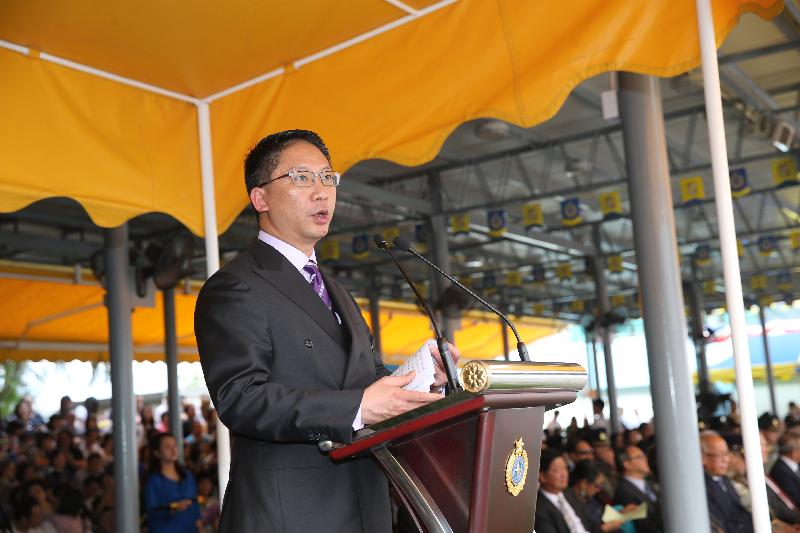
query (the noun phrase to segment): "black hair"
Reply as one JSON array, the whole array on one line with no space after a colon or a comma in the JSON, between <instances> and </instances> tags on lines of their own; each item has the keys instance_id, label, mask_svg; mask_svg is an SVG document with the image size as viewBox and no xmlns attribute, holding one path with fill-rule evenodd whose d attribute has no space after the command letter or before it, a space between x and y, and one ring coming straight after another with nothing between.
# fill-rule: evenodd
<instances>
[{"instance_id":1,"label":"black hair","mask_svg":"<svg viewBox=\"0 0 800 533\"><path fill-rule=\"evenodd\" d=\"M171 433L158 433L151 438L150 445L151 452L156 452L160 449L160 445L163 440L167 438L176 439ZM161 472L161 462L159 457L154 453L151 454L150 469L150 474ZM176 461L175 466L178 475L181 480L186 477L186 473L182 465Z\"/></svg>"},{"instance_id":2,"label":"black hair","mask_svg":"<svg viewBox=\"0 0 800 533\"><path fill-rule=\"evenodd\" d=\"M539 468L539 472L544 472L548 471L552 463L558 458L562 457L560 453L556 450L550 449L545 449L541 451L541 456Z\"/></svg>"},{"instance_id":3,"label":"black hair","mask_svg":"<svg viewBox=\"0 0 800 533\"><path fill-rule=\"evenodd\" d=\"M271 134L261 139L250 151L245 158L244 167L245 183L248 195L252 190L268 179L279 163L280 157L284 149L299 141L305 141L319 149L329 162L331 158L327 147L321 137L313 131L298 129L292 129Z\"/></svg>"},{"instance_id":4,"label":"black hair","mask_svg":"<svg viewBox=\"0 0 800 533\"><path fill-rule=\"evenodd\" d=\"M596 462L592 460L583 460L576 463L570 475L570 486L574 486L578 481L583 480L593 483L601 473Z\"/></svg>"}]
</instances>

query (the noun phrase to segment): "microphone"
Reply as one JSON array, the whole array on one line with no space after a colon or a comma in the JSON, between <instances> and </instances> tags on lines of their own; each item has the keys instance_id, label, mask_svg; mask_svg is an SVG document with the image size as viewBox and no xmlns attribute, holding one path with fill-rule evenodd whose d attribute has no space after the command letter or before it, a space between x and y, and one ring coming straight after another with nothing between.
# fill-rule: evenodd
<instances>
[{"instance_id":1,"label":"microphone","mask_svg":"<svg viewBox=\"0 0 800 533\"><path fill-rule=\"evenodd\" d=\"M410 287L418 301L427 315L435 331L436 341L442 361L444 365L444 369L448 380L446 394L449 394L460 391L460 387L456 378L457 374L447 342L437 321L434 313L427 301L421 294L402 266L397 260L390 248L388 243L380 234L375 234L373 238L377 247L385 252L395 264Z\"/></svg>"},{"instance_id":2,"label":"microphone","mask_svg":"<svg viewBox=\"0 0 800 533\"><path fill-rule=\"evenodd\" d=\"M516 339L518 351L521 361L530 362L527 346L522 341L515 327L508 317L484 299L458 281L458 280L422 255L412 246L410 242L402 237L398 236L393 241L394 246L415 256L475 299L502 319L511 329Z\"/></svg>"}]
</instances>

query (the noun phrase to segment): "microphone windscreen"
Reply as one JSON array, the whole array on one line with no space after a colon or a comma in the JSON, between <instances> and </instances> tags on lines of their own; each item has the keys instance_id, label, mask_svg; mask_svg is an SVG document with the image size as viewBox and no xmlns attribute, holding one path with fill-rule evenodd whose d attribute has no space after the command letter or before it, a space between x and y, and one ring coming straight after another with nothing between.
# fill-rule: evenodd
<instances>
[{"instance_id":1,"label":"microphone windscreen","mask_svg":"<svg viewBox=\"0 0 800 533\"><path fill-rule=\"evenodd\" d=\"M388 243L387 242L381 235L376 233L373 236L374 241L377 247L382 249L386 249L388 247Z\"/></svg>"},{"instance_id":2,"label":"microphone windscreen","mask_svg":"<svg viewBox=\"0 0 800 533\"><path fill-rule=\"evenodd\" d=\"M412 244L406 239L400 236L399 236L394 239L393 243L395 247L402 250L407 251L412 248Z\"/></svg>"}]
</instances>

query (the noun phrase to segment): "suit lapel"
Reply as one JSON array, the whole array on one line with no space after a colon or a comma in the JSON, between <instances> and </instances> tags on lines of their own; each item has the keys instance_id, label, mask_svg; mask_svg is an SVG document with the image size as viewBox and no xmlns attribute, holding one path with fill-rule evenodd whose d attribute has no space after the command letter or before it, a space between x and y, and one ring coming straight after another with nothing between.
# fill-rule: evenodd
<instances>
[{"instance_id":1,"label":"suit lapel","mask_svg":"<svg viewBox=\"0 0 800 533\"><path fill-rule=\"evenodd\" d=\"M271 246L255 238L249 249L261 268L255 269L255 273L279 291L300 308L315 322L339 345L346 349L344 337L334 315L325 305L299 271L281 254Z\"/></svg>"},{"instance_id":2,"label":"suit lapel","mask_svg":"<svg viewBox=\"0 0 800 533\"><path fill-rule=\"evenodd\" d=\"M334 307L340 314L343 326L347 331L350 342L345 373L342 385L345 389L355 381L357 371L362 368L360 361L364 346L369 346L369 342L362 328L356 327L362 319L360 311L344 288L330 276L324 277L326 286Z\"/></svg>"}]
</instances>

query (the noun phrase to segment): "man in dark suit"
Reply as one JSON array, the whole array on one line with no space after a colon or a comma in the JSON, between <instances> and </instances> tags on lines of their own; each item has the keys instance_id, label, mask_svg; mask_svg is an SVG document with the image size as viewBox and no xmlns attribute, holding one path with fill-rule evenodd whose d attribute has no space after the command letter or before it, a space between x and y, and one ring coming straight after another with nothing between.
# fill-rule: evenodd
<instances>
[{"instance_id":1,"label":"man in dark suit","mask_svg":"<svg viewBox=\"0 0 800 533\"><path fill-rule=\"evenodd\" d=\"M210 278L199 294L195 315L195 329L204 376L221 421L231 429L233 461L220 522L221 533L272 531L391 532L390 505L386 478L371 458L334 463L323 452L332 441L350 443L353 431L440 398L437 394L403 390L414 376L390 377L372 346L371 335L353 299L332 276L323 276L316 264L314 245L327 234L334 210L339 174L333 171L327 148L316 133L295 129L263 138L245 160L245 181L260 230L258 239ZM438 372L436 386L444 383L443 373Z\"/></svg>"},{"instance_id":2,"label":"man in dark suit","mask_svg":"<svg viewBox=\"0 0 800 533\"><path fill-rule=\"evenodd\" d=\"M588 518L583 505L574 494L568 489L569 473L566 462L558 451L551 449L544 449L541 453L539 472L539 490L537 497L534 528L537 533L587 533L591 531Z\"/></svg>"},{"instance_id":3,"label":"man in dark suit","mask_svg":"<svg viewBox=\"0 0 800 533\"><path fill-rule=\"evenodd\" d=\"M701 436L701 448L709 512L713 523L719 524L726 533L753 533L752 516L742 505L738 495L734 487L725 475L729 462L729 451L727 443L724 438L714 432L704 432Z\"/></svg>"},{"instance_id":4,"label":"man in dark suit","mask_svg":"<svg viewBox=\"0 0 800 533\"><path fill-rule=\"evenodd\" d=\"M656 533L663 530L659 501L659 489L646 478L651 474L646 454L637 446L627 446L619 455L618 459L621 476L618 482L613 500L615 504L626 506L631 504L640 505L646 502L647 514L645 518L633 522L637 533Z\"/></svg>"},{"instance_id":5,"label":"man in dark suit","mask_svg":"<svg viewBox=\"0 0 800 533\"><path fill-rule=\"evenodd\" d=\"M770 470L770 476L780 488L792 501L796 507L800 507L800 468L797 466L800 461L800 438L795 435L787 433L778 440L778 450L779 456L777 460Z\"/></svg>"}]
</instances>

